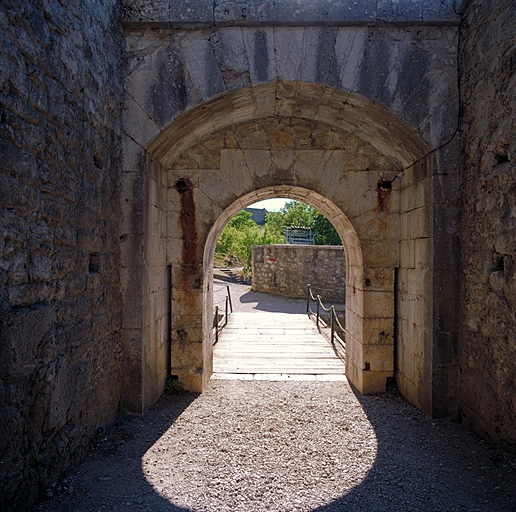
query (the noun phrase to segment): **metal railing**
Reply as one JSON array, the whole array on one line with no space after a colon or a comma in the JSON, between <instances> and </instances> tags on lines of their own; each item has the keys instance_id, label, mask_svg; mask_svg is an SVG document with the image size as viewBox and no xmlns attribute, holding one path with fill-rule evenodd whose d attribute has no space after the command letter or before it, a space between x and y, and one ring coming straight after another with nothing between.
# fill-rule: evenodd
<instances>
[{"instance_id":1,"label":"metal railing","mask_svg":"<svg viewBox=\"0 0 516 512\"><path fill-rule=\"evenodd\" d=\"M330 341L333 346L336 340L345 349L345 336L348 331L343 327L338 318L334 304L329 307L325 307L318 293L315 297L312 292L312 288L310 284L307 285L307 315L315 315L316 319L315 321L318 329L321 323L325 327L330 327ZM321 317L321 309L325 312L329 313L329 326ZM316 302L316 309L314 312L311 308L311 302ZM336 332L340 330L341 336Z\"/></svg>"},{"instance_id":2,"label":"metal railing","mask_svg":"<svg viewBox=\"0 0 516 512\"><path fill-rule=\"evenodd\" d=\"M218 343L220 331L226 326L228 322L229 314L233 312L233 309L230 291L230 287L226 285L227 293L225 299L220 303L215 305L215 311L214 316L213 327L215 330L215 337L214 344ZM224 308L224 312L221 316L219 306L223 301L225 305Z\"/></svg>"}]
</instances>

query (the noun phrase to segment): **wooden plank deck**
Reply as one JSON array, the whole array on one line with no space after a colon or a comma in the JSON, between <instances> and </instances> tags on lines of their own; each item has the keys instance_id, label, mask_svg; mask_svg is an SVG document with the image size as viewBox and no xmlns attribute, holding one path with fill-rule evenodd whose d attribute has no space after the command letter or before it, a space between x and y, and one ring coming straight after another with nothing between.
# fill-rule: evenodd
<instances>
[{"instance_id":1,"label":"wooden plank deck","mask_svg":"<svg viewBox=\"0 0 516 512\"><path fill-rule=\"evenodd\" d=\"M214 349L214 371L213 378L218 379L319 380L345 380L345 364L342 356L338 355L329 342L318 330L314 322L309 319L306 314L298 314L258 312L254 313L234 313L230 315L228 325L224 328Z\"/></svg>"}]
</instances>

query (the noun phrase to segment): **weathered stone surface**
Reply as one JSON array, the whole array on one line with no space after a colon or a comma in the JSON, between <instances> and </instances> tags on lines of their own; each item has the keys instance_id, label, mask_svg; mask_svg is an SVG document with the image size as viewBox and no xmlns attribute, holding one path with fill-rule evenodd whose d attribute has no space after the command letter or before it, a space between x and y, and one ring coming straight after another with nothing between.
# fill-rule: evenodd
<instances>
[{"instance_id":1,"label":"weathered stone surface","mask_svg":"<svg viewBox=\"0 0 516 512\"><path fill-rule=\"evenodd\" d=\"M74 3L5 0L0 8L2 35L0 58L0 279L1 354L0 367L0 500L9 509L24 507L82 452L95 429L113 420L121 401L125 409L140 413L160 394L166 370L170 324L177 349L186 332L195 345L179 363L187 383L199 390L206 385L211 371L210 272L216 235L231 215L258 199L280 196L305 201L324 212L348 239L347 322L351 329L347 372L363 391L380 389L391 372L390 346L396 342L396 380L403 394L431 415L460 412L470 424L513 449L516 442L514 323L514 131L514 1L434 0L303 2L287 1L135 0ZM369 372L363 355L375 354L376 344L385 347ZM453 4L463 16L457 73L458 20ZM122 67L122 22L126 27L124 71ZM170 281L183 295L170 297ZM123 124L124 161L119 157ZM398 324L391 325L395 303Z\"/></svg>"},{"instance_id":2,"label":"weathered stone surface","mask_svg":"<svg viewBox=\"0 0 516 512\"><path fill-rule=\"evenodd\" d=\"M142 24L147 23L155 25L160 24L168 26L175 25L199 26L212 24L213 20L213 6L212 2L205 0L183 0L179 2L175 0L158 0L150 2L147 0L123 0L123 20L125 23Z\"/></svg>"},{"instance_id":3,"label":"weathered stone surface","mask_svg":"<svg viewBox=\"0 0 516 512\"><path fill-rule=\"evenodd\" d=\"M373 25L377 23L424 24L458 24L459 18L455 12L453 0L443 0L436 2L425 0L403 0L399 2L388 0L363 0L359 2L352 0L336 0L329 2L322 0L315 0L308 2L301 2L293 0L284 0L280 2L269 0L185 0L179 2L172 0L160 0L152 2L145 0L124 0L124 22L129 23L148 23L183 26L204 24L224 26L281 25L311 25Z\"/></svg>"},{"instance_id":4,"label":"weathered stone surface","mask_svg":"<svg viewBox=\"0 0 516 512\"><path fill-rule=\"evenodd\" d=\"M112 421L118 415L120 396L120 346L121 300L119 276L118 222L119 212L117 195L120 176L121 102L122 98L120 13L117 1L64 6L61 2L7 2L0 7L0 83L0 176L0 411L0 501L2 510L30 509L35 497L85 452L88 441L98 428Z\"/></svg>"},{"instance_id":5,"label":"weathered stone surface","mask_svg":"<svg viewBox=\"0 0 516 512\"><path fill-rule=\"evenodd\" d=\"M462 199L462 211L460 224L463 291L461 298L461 320L459 341L460 381L460 394L463 415L470 425L512 448L516 448L516 403L514 391L516 387L516 345L514 335L516 328L516 289L515 285L516 223L516 106L515 102L516 80L515 7L513 1L481 2L474 0L466 5L460 58L461 66L462 108L461 135L464 150L461 181Z\"/></svg>"},{"instance_id":6,"label":"weathered stone surface","mask_svg":"<svg viewBox=\"0 0 516 512\"><path fill-rule=\"evenodd\" d=\"M308 150L317 146L320 150L339 150L347 152L345 160L340 153L333 153L330 161L296 160L297 172L301 174L311 172L323 165L329 173L333 160L340 165L340 171L353 171L361 169L382 169L395 168L395 162L384 155L378 153L370 144L351 133L345 134L323 123L309 120L282 117L264 119L248 124L234 125L220 131L215 132L203 139L180 156L173 164L173 168L182 170L197 169L214 169L220 167L220 150L242 148L246 166L252 165L259 155L248 151L270 148L276 150L295 149ZM253 175L260 177L260 170L265 168L262 162L253 167ZM310 156L315 157L324 153L313 151L300 153L301 158ZM363 157L364 153L369 155L367 163ZM245 157L248 152L251 158Z\"/></svg>"},{"instance_id":7,"label":"weathered stone surface","mask_svg":"<svg viewBox=\"0 0 516 512\"><path fill-rule=\"evenodd\" d=\"M300 298L307 298L307 285L312 284L312 294L319 294L326 306L336 303L344 304L346 295L345 273L346 275L345 256L343 247L319 246L273 245L269 246L256 246L252 248L253 290L287 297Z\"/></svg>"},{"instance_id":8,"label":"weathered stone surface","mask_svg":"<svg viewBox=\"0 0 516 512\"><path fill-rule=\"evenodd\" d=\"M376 27L368 29L360 27L277 27L263 26L214 28L210 30L146 32L144 37L138 32L129 30L127 40L128 70L128 93L125 123L132 137L146 147L155 132L155 125L164 127L189 108L229 90L282 80L324 84L337 88L345 88L366 97L390 110L412 126L435 148L448 141L456 131L458 104L456 67L457 27ZM280 113L287 116L295 99L298 111L303 109L301 98L285 89Z\"/></svg>"},{"instance_id":9,"label":"weathered stone surface","mask_svg":"<svg viewBox=\"0 0 516 512\"><path fill-rule=\"evenodd\" d=\"M221 75L227 89L233 89L243 87L247 87L251 84L242 31L238 28L232 28L222 31L213 31L211 35L211 43L215 57L219 65Z\"/></svg>"}]
</instances>

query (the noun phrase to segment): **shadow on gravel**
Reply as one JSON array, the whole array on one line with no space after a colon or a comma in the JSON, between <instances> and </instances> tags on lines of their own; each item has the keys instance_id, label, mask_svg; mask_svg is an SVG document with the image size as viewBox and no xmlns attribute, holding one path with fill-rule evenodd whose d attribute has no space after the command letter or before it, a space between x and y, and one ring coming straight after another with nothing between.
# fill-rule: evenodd
<instances>
[{"instance_id":1,"label":"shadow on gravel","mask_svg":"<svg viewBox=\"0 0 516 512\"><path fill-rule=\"evenodd\" d=\"M194 392L162 396L158 402L151 407L144 417L136 416L121 417L113 426L98 434L91 444L89 455L81 464L75 474L66 479L53 491L54 497L40 502L35 511L40 512L89 512L98 510L109 511L191 512L191 510L180 507L161 497L147 481L141 463L143 456L162 436L199 395ZM87 475L88 488L81 480L82 475Z\"/></svg>"},{"instance_id":2,"label":"shadow on gravel","mask_svg":"<svg viewBox=\"0 0 516 512\"><path fill-rule=\"evenodd\" d=\"M496 447L492 447L467 434L461 426L448 421L432 422L404 400L395 389L384 395L366 396L355 393L375 431L378 445L376 460L364 480L332 503L316 508L312 512L397 512L401 511L436 512L487 512L514 511L516 500L516 466L508 453ZM198 394L164 396L144 417L125 418L102 434L94 444L90 456L81 466L76 475L65 481L62 491L35 509L39 512L134 511L169 512L195 512L195 510L177 506L161 496L145 479L146 468L142 466L142 457L193 402ZM175 468L173 459L169 461L171 474L181 468Z\"/></svg>"},{"instance_id":3,"label":"shadow on gravel","mask_svg":"<svg viewBox=\"0 0 516 512\"><path fill-rule=\"evenodd\" d=\"M363 481L337 500L327 505L316 508L311 512L414 512L507 512L516 510L516 458L501 448L484 442L466 431L464 427L448 420L430 420L405 400L394 386L384 395L363 396L352 388L374 429L377 440L377 454L374 464ZM420 435L426 426L426 436Z\"/></svg>"}]
</instances>

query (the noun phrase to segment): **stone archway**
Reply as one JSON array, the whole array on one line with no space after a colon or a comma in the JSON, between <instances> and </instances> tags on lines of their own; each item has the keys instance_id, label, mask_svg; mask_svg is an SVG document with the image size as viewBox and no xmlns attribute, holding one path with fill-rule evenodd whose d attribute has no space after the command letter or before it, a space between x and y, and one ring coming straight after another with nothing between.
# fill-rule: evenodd
<instances>
[{"instance_id":1,"label":"stone archway","mask_svg":"<svg viewBox=\"0 0 516 512\"><path fill-rule=\"evenodd\" d=\"M358 338L350 342L348 376L360 392L382 391L394 367L394 337L397 330L396 377L403 392L423 409L431 394L423 384L431 380L431 358L425 354L432 342L432 281L428 274L432 266L431 223L432 163L426 143L407 125L381 107L357 95L320 85L295 82L265 84L220 95L177 118L149 145L147 161L148 182L145 216L147 229L142 234L142 248L148 259L148 267L141 269L147 289L139 292L143 305L141 328L143 362L144 402L159 394L161 373L156 377L156 361L163 359L166 329L162 314L168 297L159 280L170 268L172 285L172 370L188 389L201 391L211 375L211 311L204 305L208 294L213 238L234 212L272 193L313 203L340 229L341 237L354 236L357 253L357 268L349 270L349 290L355 290L356 300L350 300L347 323ZM400 279L395 282L396 268Z\"/></svg>"},{"instance_id":2,"label":"stone archway","mask_svg":"<svg viewBox=\"0 0 516 512\"><path fill-rule=\"evenodd\" d=\"M346 342L348 357L346 363L346 373L353 376L356 381L359 376L358 368L363 365L352 357L362 354L359 346L363 343L363 292L362 287L357 287L356 283L363 283L363 264L362 249L356 232L348 218L334 203L317 193L304 188L293 186L278 185L267 187L247 194L230 205L216 220L206 240L203 257L204 290L203 296L205 321L203 322L207 329L204 336L211 341L203 350L211 350L212 344L211 322L213 307L212 282L214 254L217 241L226 223L237 213L242 209L259 200L281 197L303 202L318 210L324 215L331 218L332 222L342 241L345 253L346 269L346 282L355 284L345 285L346 293L346 323L347 327ZM392 376L392 359L388 357L383 357L380 366L376 366L375 370L383 375L377 375L384 385L386 376ZM370 383L364 383L360 386L375 385L370 378Z\"/></svg>"}]
</instances>

